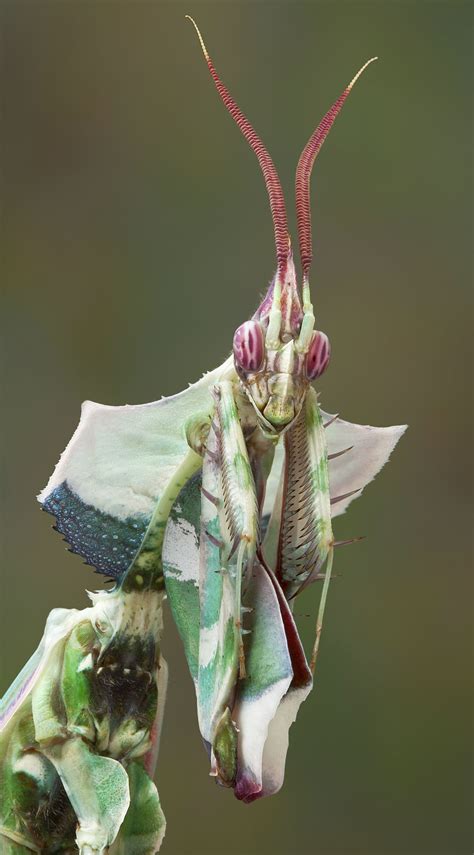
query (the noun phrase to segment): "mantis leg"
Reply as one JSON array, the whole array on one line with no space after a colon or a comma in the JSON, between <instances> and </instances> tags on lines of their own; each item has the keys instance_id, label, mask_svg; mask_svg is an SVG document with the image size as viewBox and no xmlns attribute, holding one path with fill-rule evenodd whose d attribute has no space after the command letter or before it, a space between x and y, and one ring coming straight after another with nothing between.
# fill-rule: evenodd
<instances>
[{"instance_id":1,"label":"mantis leg","mask_svg":"<svg viewBox=\"0 0 474 855\"><path fill-rule=\"evenodd\" d=\"M162 549L166 525L172 507L181 489L192 476L201 466L202 460L199 454L190 448L185 457L174 473L158 502L150 521L141 546L131 564L121 585L122 590L127 593L139 587L151 585L160 591L164 586L162 558Z\"/></svg>"},{"instance_id":2,"label":"mantis leg","mask_svg":"<svg viewBox=\"0 0 474 855\"><path fill-rule=\"evenodd\" d=\"M245 663L242 639L241 612L242 588L245 584L247 572L251 572L258 534L258 513L254 479L241 426L232 383L226 380L214 387L215 411L203 463L200 555L200 633L198 678L197 682L199 717L202 736L212 748L211 759L212 772L226 785L232 785L235 771L234 757L236 749L235 731L228 711L232 709L237 675L245 676Z\"/></svg>"},{"instance_id":3,"label":"mantis leg","mask_svg":"<svg viewBox=\"0 0 474 855\"><path fill-rule=\"evenodd\" d=\"M132 762L127 768L130 790L130 805L124 820L118 837L111 851L111 855L154 855L158 852L165 833L166 821L160 803L157 789L153 781L139 762Z\"/></svg>"},{"instance_id":4,"label":"mantis leg","mask_svg":"<svg viewBox=\"0 0 474 855\"><path fill-rule=\"evenodd\" d=\"M215 387L216 409L214 419L214 431L216 435L217 455L220 469L219 476L220 497L225 521L221 529L226 532L227 551L223 556L223 564L229 567L235 552L235 619L239 634L239 662L240 678L245 677L245 664L242 639L241 614L242 586L245 582L245 573L251 566L255 555L258 532L258 510L255 483L241 426L232 382L224 381Z\"/></svg>"},{"instance_id":5,"label":"mantis leg","mask_svg":"<svg viewBox=\"0 0 474 855\"><path fill-rule=\"evenodd\" d=\"M285 462L279 498L269 525L271 533L278 525L279 531L275 573L288 600L292 598L319 575L327 559L327 567L316 627L316 636L310 668L314 671L329 583L331 575L334 537L332 531L327 446L324 426L315 391L310 388L301 412L295 422L285 435Z\"/></svg>"}]
</instances>

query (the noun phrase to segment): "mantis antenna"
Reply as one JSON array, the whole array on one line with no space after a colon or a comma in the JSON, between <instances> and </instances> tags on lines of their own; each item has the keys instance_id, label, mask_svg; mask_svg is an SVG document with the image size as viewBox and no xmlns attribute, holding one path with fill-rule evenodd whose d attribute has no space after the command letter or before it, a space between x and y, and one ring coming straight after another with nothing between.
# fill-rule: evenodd
<instances>
[{"instance_id":1,"label":"mantis antenna","mask_svg":"<svg viewBox=\"0 0 474 855\"><path fill-rule=\"evenodd\" d=\"M306 304L310 305L309 284L308 277L313 255L312 247L310 192L310 179L314 162L335 120L352 88L367 66L378 58L374 57L366 62L351 81L323 118L309 139L301 155L297 166L295 183L297 224L303 280L303 299Z\"/></svg>"},{"instance_id":2,"label":"mantis antenna","mask_svg":"<svg viewBox=\"0 0 474 855\"><path fill-rule=\"evenodd\" d=\"M246 117L240 109L219 77L208 52L198 27L192 17L186 15L193 25L197 33L204 56L218 92L226 108L234 120L257 157L263 174L268 194L273 222L277 261L277 279L281 284L284 280L290 248L286 211L282 188L275 166L262 141Z\"/></svg>"}]
</instances>

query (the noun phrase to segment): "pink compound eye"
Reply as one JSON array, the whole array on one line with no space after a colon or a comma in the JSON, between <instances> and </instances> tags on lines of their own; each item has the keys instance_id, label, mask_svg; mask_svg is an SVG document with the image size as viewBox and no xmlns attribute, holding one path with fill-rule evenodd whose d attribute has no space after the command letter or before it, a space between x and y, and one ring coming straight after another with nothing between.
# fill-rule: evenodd
<instances>
[{"instance_id":1,"label":"pink compound eye","mask_svg":"<svg viewBox=\"0 0 474 855\"><path fill-rule=\"evenodd\" d=\"M246 371L255 372L261 369L263 365L265 356L264 335L262 328L257 321L250 320L239 326L234 335L233 344L233 349L234 357L238 367Z\"/></svg>"},{"instance_id":2,"label":"pink compound eye","mask_svg":"<svg viewBox=\"0 0 474 855\"><path fill-rule=\"evenodd\" d=\"M318 331L313 336L306 358L306 374L309 380L314 380L322 375L326 369L330 359L331 350L329 340L325 333Z\"/></svg>"}]
</instances>

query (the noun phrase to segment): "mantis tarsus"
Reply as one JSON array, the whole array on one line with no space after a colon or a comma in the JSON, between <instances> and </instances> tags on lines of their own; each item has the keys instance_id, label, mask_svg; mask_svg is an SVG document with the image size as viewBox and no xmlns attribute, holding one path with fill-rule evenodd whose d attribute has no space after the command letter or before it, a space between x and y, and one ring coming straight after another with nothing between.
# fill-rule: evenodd
<instances>
[{"instance_id":1,"label":"mantis tarsus","mask_svg":"<svg viewBox=\"0 0 474 855\"><path fill-rule=\"evenodd\" d=\"M324 373L330 358L329 339L316 325L308 277L312 260L310 180L313 163L336 117L366 63L321 121L302 152L296 171L296 206L303 286L298 289L283 194L276 169L264 145L220 79L193 20L211 74L222 101L256 155L265 180L274 227L277 267L272 283L253 317L239 326L234 335L232 354L223 364L178 395L142 406L112 407L86 402L78 427L39 500L56 518L56 526L73 549L100 572L117 579L116 589L102 597L124 596L127 603L140 595L126 589L132 579L150 578L158 614L165 585L197 692L199 726L209 753L212 774L245 802L278 791L283 781L289 728L312 685L335 546L331 519L344 510L383 466L406 427L376 428L352 424L322 411L312 383ZM293 598L318 578L323 580L314 648L308 665L292 615ZM145 569L136 574L136 561Z\"/></svg>"}]
</instances>

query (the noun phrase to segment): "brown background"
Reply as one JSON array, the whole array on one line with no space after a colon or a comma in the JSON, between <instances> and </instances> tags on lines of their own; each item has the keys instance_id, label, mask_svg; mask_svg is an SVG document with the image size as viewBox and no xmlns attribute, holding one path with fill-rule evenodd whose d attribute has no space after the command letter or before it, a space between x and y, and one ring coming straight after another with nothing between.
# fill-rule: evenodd
<instances>
[{"instance_id":1,"label":"brown background","mask_svg":"<svg viewBox=\"0 0 474 855\"><path fill-rule=\"evenodd\" d=\"M67 552L34 501L76 425L83 398L114 404L149 401L178 390L227 356L234 328L250 314L274 269L271 224L258 166L216 96L185 11L197 18L220 73L265 140L280 171L294 227L292 185L297 156L316 123L365 59L380 55L351 96L317 164L313 184L314 227L317 255L312 279L319 322L332 338L333 362L321 385L324 407L351 420L383 425L408 421L410 429L386 470L337 525L338 538L366 533L367 541L339 555L328 607L317 685L292 731L285 787L278 797L246 807L212 784L198 735L192 685L168 614L164 645L172 676L157 780L170 827L163 852L173 855L293 855L351 853L470 853L470 632L471 578L469 524L471 437L469 430L470 369L469 163L472 5L458 2L207 3L113 2L18 2L2 3L3 270L7 367L3 410L5 482L3 517L4 548L1 642L4 687L10 682L36 645L52 606L86 606L85 591L101 581ZM309 591L298 608L304 641L310 643L316 591Z\"/></svg>"}]
</instances>

